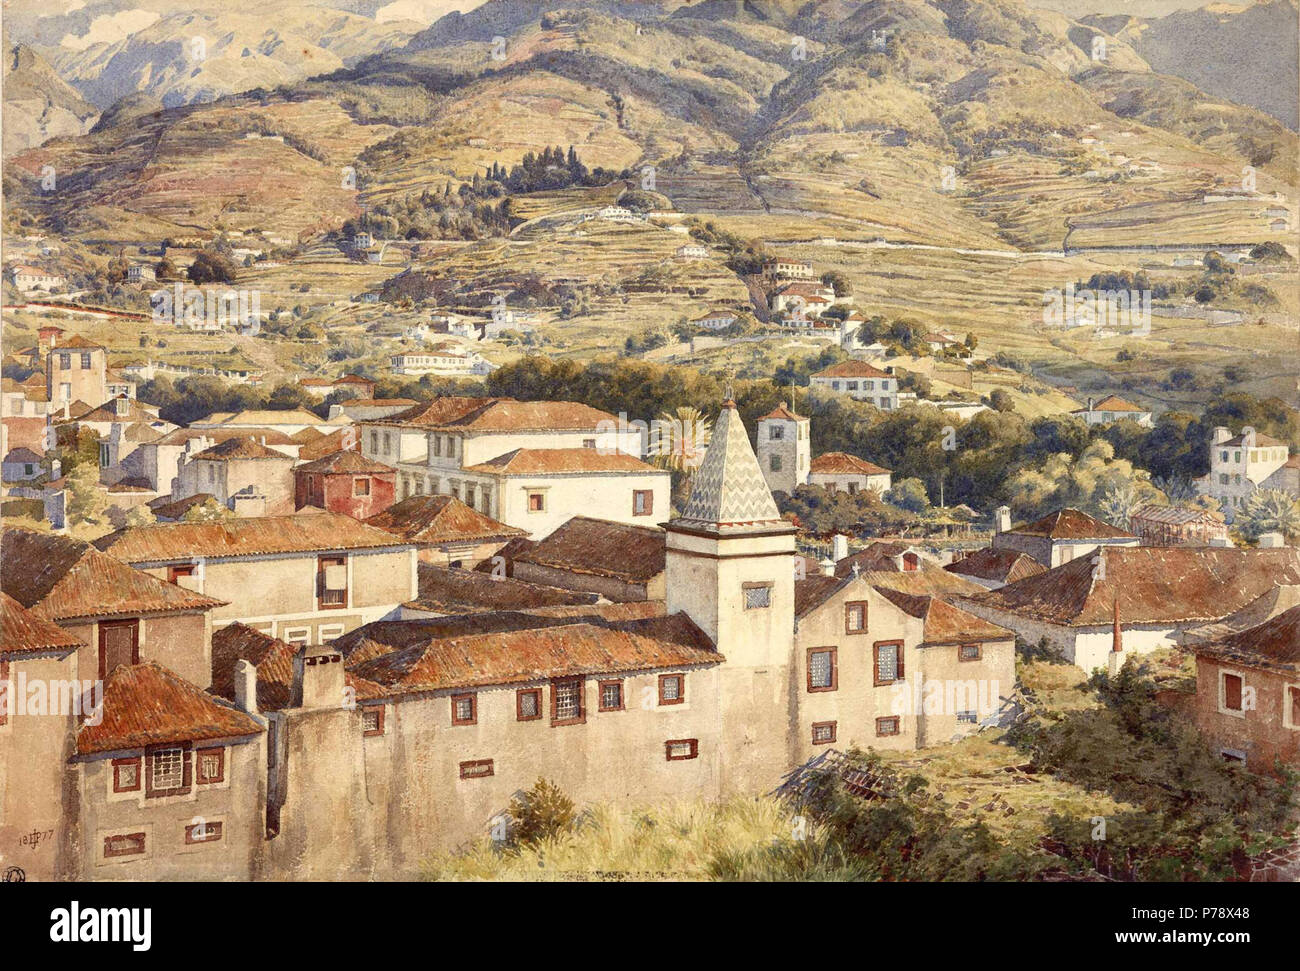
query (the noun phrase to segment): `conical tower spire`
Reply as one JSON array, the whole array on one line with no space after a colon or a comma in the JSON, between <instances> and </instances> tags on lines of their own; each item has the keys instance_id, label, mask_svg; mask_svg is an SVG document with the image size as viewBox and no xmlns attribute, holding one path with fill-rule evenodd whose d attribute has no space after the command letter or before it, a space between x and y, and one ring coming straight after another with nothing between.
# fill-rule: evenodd
<instances>
[{"instance_id":1,"label":"conical tower spire","mask_svg":"<svg viewBox=\"0 0 1300 971\"><path fill-rule=\"evenodd\" d=\"M717 528L766 524L788 525L782 520L762 473L734 401L728 399L723 405L701 465L693 477L690 497L682 514L675 522L688 526Z\"/></svg>"}]
</instances>

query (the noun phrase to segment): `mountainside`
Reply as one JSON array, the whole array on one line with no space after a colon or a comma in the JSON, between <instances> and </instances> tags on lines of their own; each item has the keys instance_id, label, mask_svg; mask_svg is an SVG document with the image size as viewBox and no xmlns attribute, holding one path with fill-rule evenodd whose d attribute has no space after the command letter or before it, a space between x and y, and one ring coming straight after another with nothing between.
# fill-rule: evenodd
<instances>
[{"instance_id":1,"label":"mountainside","mask_svg":"<svg viewBox=\"0 0 1300 971\"><path fill-rule=\"evenodd\" d=\"M229 10L172 13L117 41L93 43L79 50L61 46L46 49L54 68L90 101L104 109L123 97L143 93L157 98L169 107L207 101L250 89L280 87L316 74L331 72L373 53L404 44L422 25L406 21L381 22L332 9L277 7L271 17L251 6L238 13Z\"/></svg>"},{"instance_id":2,"label":"mountainside","mask_svg":"<svg viewBox=\"0 0 1300 971\"><path fill-rule=\"evenodd\" d=\"M336 67L309 80L148 115L111 116L89 137L22 156L19 167L34 170L49 162L68 174L58 198L38 201L69 229L111 226L125 210L141 234L253 227L308 234L335 226L364 207L406 204L412 194L463 182L551 145L574 145L587 166L616 171L653 165L658 189L681 210L734 217L736 232L750 233L760 213L765 236L1060 250L1068 234L1095 214L1132 212L1139 222L1154 203L1193 199L1215 184L1233 184L1245 163L1258 166L1262 190L1288 186L1296 160L1296 136L1263 112L1208 96L1188 82L1154 72L1125 39L1125 24L1086 25L1009 0L839 0L815 5L786 0L708 0L692 5L609 0L566 12L536 0L492 0L468 14L449 14L399 47L338 65L361 44L348 15L315 18L313 39L339 53L293 64L292 71ZM165 105L214 94L212 77L233 55L287 71L290 25L278 25L256 51L240 47L251 34L224 21L204 64L189 74L147 60L128 71L106 67L169 37L173 49L198 28L218 33L207 14L163 20L98 58L103 92L142 87ZM1161 215L1150 229L1172 242L1205 228ZM344 166L356 170L355 184L339 177Z\"/></svg>"},{"instance_id":3,"label":"mountainside","mask_svg":"<svg viewBox=\"0 0 1300 971\"><path fill-rule=\"evenodd\" d=\"M6 43L3 69L4 89L2 153L4 157L38 146L51 138L83 134L93 125L99 113L98 109L84 100L40 55L24 44L10 48Z\"/></svg>"},{"instance_id":4,"label":"mountainside","mask_svg":"<svg viewBox=\"0 0 1300 971\"><path fill-rule=\"evenodd\" d=\"M1180 11L1153 20L1121 15L1085 17L1083 21L1125 40L1155 71L1185 79L1210 95L1263 110L1294 130L1300 127L1300 62L1297 51L1297 36L1300 32L1300 11L1295 0L1269 0L1245 5L1213 4L1201 9Z\"/></svg>"}]
</instances>

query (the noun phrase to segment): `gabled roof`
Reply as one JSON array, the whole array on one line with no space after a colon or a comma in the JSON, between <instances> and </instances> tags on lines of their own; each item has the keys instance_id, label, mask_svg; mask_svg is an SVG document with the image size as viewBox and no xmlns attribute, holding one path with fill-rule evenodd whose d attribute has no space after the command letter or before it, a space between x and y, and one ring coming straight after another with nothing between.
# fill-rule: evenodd
<instances>
[{"instance_id":1,"label":"gabled roof","mask_svg":"<svg viewBox=\"0 0 1300 971\"><path fill-rule=\"evenodd\" d=\"M295 467L294 473L349 474L369 474L373 475L394 474L396 470L391 467L365 458L359 452L352 450L339 450L320 458Z\"/></svg>"},{"instance_id":2,"label":"gabled roof","mask_svg":"<svg viewBox=\"0 0 1300 971\"><path fill-rule=\"evenodd\" d=\"M192 456L193 460L250 460L273 459L293 463L293 457L283 452L268 447L251 436L236 436L214 445Z\"/></svg>"},{"instance_id":3,"label":"gabled roof","mask_svg":"<svg viewBox=\"0 0 1300 971\"><path fill-rule=\"evenodd\" d=\"M317 425L326 423L316 415L303 409L298 408L285 410L265 409L250 409L237 412L214 412L195 421L192 425L209 424L221 424L233 426L299 424L306 425Z\"/></svg>"},{"instance_id":4,"label":"gabled roof","mask_svg":"<svg viewBox=\"0 0 1300 971\"><path fill-rule=\"evenodd\" d=\"M117 666L105 680L103 690L103 718L98 725L83 724L76 737L76 753L83 756L109 752L138 749L162 743L248 737L264 731L262 725L247 713L216 697L154 662Z\"/></svg>"},{"instance_id":5,"label":"gabled roof","mask_svg":"<svg viewBox=\"0 0 1300 971\"><path fill-rule=\"evenodd\" d=\"M1091 410L1095 412L1127 412L1144 413L1149 409L1144 409L1130 402L1115 395L1109 395L1099 401L1095 402ZM1084 407L1073 411L1072 414L1085 414L1089 412L1090 408Z\"/></svg>"},{"instance_id":6,"label":"gabled roof","mask_svg":"<svg viewBox=\"0 0 1300 971\"><path fill-rule=\"evenodd\" d=\"M10 450L3 458L3 462L8 463L38 463L42 461L42 456L25 447L20 446Z\"/></svg>"},{"instance_id":7,"label":"gabled roof","mask_svg":"<svg viewBox=\"0 0 1300 971\"><path fill-rule=\"evenodd\" d=\"M84 349L89 350L96 349L103 350L105 346L89 340L81 335L78 334L66 339L60 339L58 343L52 350L56 352L68 349Z\"/></svg>"},{"instance_id":8,"label":"gabled roof","mask_svg":"<svg viewBox=\"0 0 1300 971\"><path fill-rule=\"evenodd\" d=\"M815 572L795 581L794 590L794 610L796 618L801 618L825 603L841 589L854 580L853 576L827 576Z\"/></svg>"},{"instance_id":9,"label":"gabled roof","mask_svg":"<svg viewBox=\"0 0 1300 971\"><path fill-rule=\"evenodd\" d=\"M1275 671L1294 672L1300 671L1300 606L1294 606L1252 628L1229 635L1218 641L1196 647L1196 653L1255 667L1264 667Z\"/></svg>"},{"instance_id":10,"label":"gabled roof","mask_svg":"<svg viewBox=\"0 0 1300 971\"><path fill-rule=\"evenodd\" d=\"M693 478L690 497L680 517L672 521L676 526L712 528L759 524L792 528L781 517L760 469L735 403L729 399L721 409L703 459Z\"/></svg>"},{"instance_id":11,"label":"gabled roof","mask_svg":"<svg viewBox=\"0 0 1300 971\"><path fill-rule=\"evenodd\" d=\"M971 598L984 606L1070 627L1111 625L1117 601L1122 624L1169 624L1217 620L1233 613L1275 585L1300 583L1300 551L1290 548L1241 550L1213 548L1101 546L1095 554L1078 558L1047 571Z\"/></svg>"},{"instance_id":12,"label":"gabled roof","mask_svg":"<svg viewBox=\"0 0 1300 971\"><path fill-rule=\"evenodd\" d=\"M172 520L180 518L193 507L202 505L210 501L216 503L215 495L208 493L199 493L177 500L171 500L170 496L162 496L148 503L149 507L159 519L167 519Z\"/></svg>"},{"instance_id":13,"label":"gabled roof","mask_svg":"<svg viewBox=\"0 0 1300 971\"><path fill-rule=\"evenodd\" d=\"M301 430L293 436L294 440L300 443L299 459L303 461L312 461L330 455L343 449L349 429L341 429L325 434L313 428ZM305 435L310 431L315 433L311 435Z\"/></svg>"},{"instance_id":14,"label":"gabled roof","mask_svg":"<svg viewBox=\"0 0 1300 971\"><path fill-rule=\"evenodd\" d=\"M0 592L0 656L8 658L52 654L65 654L84 646L81 641L49 620L30 611L7 593Z\"/></svg>"},{"instance_id":15,"label":"gabled roof","mask_svg":"<svg viewBox=\"0 0 1300 971\"><path fill-rule=\"evenodd\" d=\"M1265 434L1256 432L1253 447L1277 447L1286 445L1286 443ZM1245 437L1244 432L1223 442L1212 445L1212 447L1240 447L1245 445Z\"/></svg>"},{"instance_id":16,"label":"gabled roof","mask_svg":"<svg viewBox=\"0 0 1300 971\"><path fill-rule=\"evenodd\" d=\"M956 574L1004 583L1009 583L1047 571L1044 567L1030 555L1019 551L1007 549L997 550L985 547L956 562L946 565L943 569Z\"/></svg>"},{"instance_id":17,"label":"gabled roof","mask_svg":"<svg viewBox=\"0 0 1300 971\"><path fill-rule=\"evenodd\" d=\"M1103 538L1137 538L1132 534L1109 524L1079 510L1071 508L1065 508L1049 514L1031 523L1014 527L1008 532L1021 535L1039 536L1055 540L1092 539Z\"/></svg>"},{"instance_id":18,"label":"gabled roof","mask_svg":"<svg viewBox=\"0 0 1300 971\"><path fill-rule=\"evenodd\" d=\"M387 531L409 542L438 545L448 543L476 542L491 539L527 536L526 531L500 522L480 513L454 497L447 495L417 495L410 497L367 519L367 524Z\"/></svg>"},{"instance_id":19,"label":"gabled roof","mask_svg":"<svg viewBox=\"0 0 1300 971\"><path fill-rule=\"evenodd\" d=\"M367 423L385 425L401 425L483 432L493 431L582 430L594 431L602 423L615 421L614 416L581 403L562 401L544 401L524 402L506 398L446 396L418 405L403 412Z\"/></svg>"},{"instance_id":20,"label":"gabled roof","mask_svg":"<svg viewBox=\"0 0 1300 971\"><path fill-rule=\"evenodd\" d=\"M1218 640L1256 626L1289 609L1300 604L1300 584L1278 584L1260 595L1240 609L1218 621L1183 630L1180 643L1184 646L1193 646Z\"/></svg>"},{"instance_id":21,"label":"gabled roof","mask_svg":"<svg viewBox=\"0 0 1300 971\"><path fill-rule=\"evenodd\" d=\"M521 610L549 606L590 605L599 599L597 594L559 588L508 577L499 577L486 573L438 566L421 561L418 565L419 596L409 606L445 613L471 613L506 610Z\"/></svg>"},{"instance_id":22,"label":"gabled roof","mask_svg":"<svg viewBox=\"0 0 1300 971\"><path fill-rule=\"evenodd\" d=\"M254 427L218 428L203 429L187 427L182 427L171 430L151 444L163 446L183 446L186 442L200 438L206 438L216 442L223 442L232 438L246 437L255 439L268 445L292 445L297 440L278 430Z\"/></svg>"},{"instance_id":23,"label":"gabled roof","mask_svg":"<svg viewBox=\"0 0 1300 971\"><path fill-rule=\"evenodd\" d=\"M911 616L924 621L922 645L941 645L996 640L1014 640L1015 632L989 622L932 595L914 595L891 589L877 588L882 595Z\"/></svg>"},{"instance_id":24,"label":"gabled roof","mask_svg":"<svg viewBox=\"0 0 1300 971\"><path fill-rule=\"evenodd\" d=\"M588 622L438 639L389 653L355 665L355 672L397 691L425 691L527 683L560 677L611 674L720 664L725 658L714 650L707 636L682 613L667 617L621 623L599 624Z\"/></svg>"},{"instance_id":25,"label":"gabled roof","mask_svg":"<svg viewBox=\"0 0 1300 971\"><path fill-rule=\"evenodd\" d=\"M855 360L849 360L833 365L813 374L813 378L890 378L892 375L863 361Z\"/></svg>"},{"instance_id":26,"label":"gabled roof","mask_svg":"<svg viewBox=\"0 0 1300 971\"><path fill-rule=\"evenodd\" d=\"M19 604L50 620L158 612L208 610L224 603L164 581L131 567L85 543L59 535L42 533L17 527L5 527L0 555L0 575L3 591L13 597Z\"/></svg>"},{"instance_id":27,"label":"gabled roof","mask_svg":"<svg viewBox=\"0 0 1300 971\"><path fill-rule=\"evenodd\" d=\"M801 421L808 420L806 416L801 416L792 411L787 402L782 402L777 408L760 418L759 421L763 421L771 419L777 419L791 421Z\"/></svg>"},{"instance_id":28,"label":"gabled roof","mask_svg":"<svg viewBox=\"0 0 1300 971\"><path fill-rule=\"evenodd\" d=\"M78 417L79 422L107 422L112 423L133 421L138 422L155 422L160 421L157 415L135 399L130 399L125 395L119 395L109 401ZM118 414L113 403L118 400L125 400L130 403L126 414Z\"/></svg>"},{"instance_id":29,"label":"gabled roof","mask_svg":"<svg viewBox=\"0 0 1300 971\"><path fill-rule=\"evenodd\" d=\"M891 470L879 466L853 455L841 452L829 452L816 457L811 461L810 472L814 474L841 475L879 475L890 474Z\"/></svg>"},{"instance_id":30,"label":"gabled roof","mask_svg":"<svg viewBox=\"0 0 1300 971\"><path fill-rule=\"evenodd\" d=\"M624 452L579 447L565 448L516 449L482 463L466 467L463 471L509 475L542 475L553 474L655 472L662 471Z\"/></svg>"},{"instance_id":31,"label":"gabled roof","mask_svg":"<svg viewBox=\"0 0 1300 971\"><path fill-rule=\"evenodd\" d=\"M663 530L576 515L526 551L515 557L515 563L528 563L575 573L614 578L630 583L644 583L664 572L666 559L666 539Z\"/></svg>"},{"instance_id":32,"label":"gabled roof","mask_svg":"<svg viewBox=\"0 0 1300 971\"><path fill-rule=\"evenodd\" d=\"M918 595L930 595L942 597L969 596L986 592L985 588L963 577L932 566L926 566L919 570L906 572L866 571L861 574L877 591L891 590Z\"/></svg>"},{"instance_id":33,"label":"gabled roof","mask_svg":"<svg viewBox=\"0 0 1300 971\"><path fill-rule=\"evenodd\" d=\"M293 677L293 663L297 648L270 635L240 623L234 623L218 630L212 634L212 693L233 702L235 695L234 671L237 660L248 660L257 668L257 706L259 711L275 711L290 707L292 703ZM381 697L388 693L379 686L350 672L345 672L345 684L353 689L357 701Z\"/></svg>"},{"instance_id":34,"label":"gabled roof","mask_svg":"<svg viewBox=\"0 0 1300 971\"><path fill-rule=\"evenodd\" d=\"M119 530L95 541L95 546L127 563L158 562L197 557L219 558L281 553L391 548L406 545L402 539L339 513L322 511L312 515L294 515L246 518L215 522L155 524Z\"/></svg>"}]
</instances>

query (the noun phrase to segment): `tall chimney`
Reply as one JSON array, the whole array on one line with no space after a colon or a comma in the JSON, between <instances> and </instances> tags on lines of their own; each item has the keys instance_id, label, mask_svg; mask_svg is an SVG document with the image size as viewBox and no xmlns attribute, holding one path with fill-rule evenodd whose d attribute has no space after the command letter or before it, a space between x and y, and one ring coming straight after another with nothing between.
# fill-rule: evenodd
<instances>
[{"instance_id":1,"label":"tall chimney","mask_svg":"<svg viewBox=\"0 0 1300 971\"><path fill-rule=\"evenodd\" d=\"M1011 518L1009 506L1004 505L997 508L995 512L994 523L994 530L996 534L1009 532L1011 528Z\"/></svg>"},{"instance_id":2,"label":"tall chimney","mask_svg":"<svg viewBox=\"0 0 1300 971\"><path fill-rule=\"evenodd\" d=\"M1213 444L1217 445L1227 441L1231 436L1229 429L1223 426L1216 426L1213 435Z\"/></svg>"},{"instance_id":3,"label":"tall chimney","mask_svg":"<svg viewBox=\"0 0 1300 971\"><path fill-rule=\"evenodd\" d=\"M234 666L234 686L235 702L237 706L246 712L253 714L258 713L256 688L257 682L256 666L246 659L239 659Z\"/></svg>"},{"instance_id":4,"label":"tall chimney","mask_svg":"<svg viewBox=\"0 0 1300 971\"><path fill-rule=\"evenodd\" d=\"M345 672L341 653L327 646L304 646L294 657L293 706L303 708L328 708L341 706L344 700Z\"/></svg>"},{"instance_id":5,"label":"tall chimney","mask_svg":"<svg viewBox=\"0 0 1300 971\"><path fill-rule=\"evenodd\" d=\"M848 538L845 534L837 533L832 536L832 548L831 559L837 563L849 555L848 544Z\"/></svg>"},{"instance_id":6,"label":"tall chimney","mask_svg":"<svg viewBox=\"0 0 1300 971\"><path fill-rule=\"evenodd\" d=\"M833 577L835 572L835 563L831 558L827 557L820 560L818 564L821 574L829 577Z\"/></svg>"}]
</instances>

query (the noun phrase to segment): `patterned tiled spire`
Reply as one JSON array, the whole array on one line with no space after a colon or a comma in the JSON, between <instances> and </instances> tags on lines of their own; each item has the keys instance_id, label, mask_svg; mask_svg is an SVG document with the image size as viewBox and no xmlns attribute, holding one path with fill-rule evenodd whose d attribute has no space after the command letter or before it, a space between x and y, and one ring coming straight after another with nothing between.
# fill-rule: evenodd
<instances>
[{"instance_id":1,"label":"patterned tiled spire","mask_svg":"<svg viewBox=\"0 0 1300 971\"><path fill-rule=\"evenodd\" d=\"M727 399L716 423L702 463L693 477L690 497L679 521L685 524L721 526L762 523L783 523L763 476L734 401Z\"/></svg>"}]
</instances>

